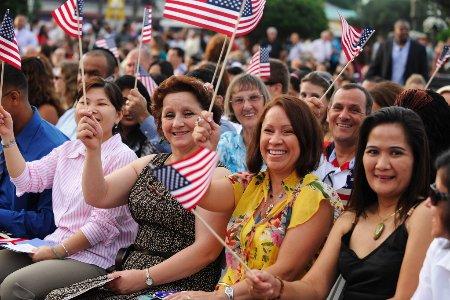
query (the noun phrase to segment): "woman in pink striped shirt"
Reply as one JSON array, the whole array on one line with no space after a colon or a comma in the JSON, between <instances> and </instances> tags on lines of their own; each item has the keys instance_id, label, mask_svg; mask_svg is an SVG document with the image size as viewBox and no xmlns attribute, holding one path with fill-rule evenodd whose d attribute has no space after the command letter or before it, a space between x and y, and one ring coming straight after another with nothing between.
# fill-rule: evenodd
<instances>
[{"instance_id":1,"label":"woman in pink striped shirt","mask_svg":"<svg viewBox=\"0 0 450 300\"><path fill-rule=\"evenodd\" d=\"M136 159L136 154L122 142L119 134L113 133L122 116L121 110L124 103L120 89L114 84L95 77L86 83L86 100L82 95L82 91L77 94L76 118L78 125L78 137L82 140L68 141L38 161L25 162L15 142L11 115L0 106L0 130L6 163L11 178L16 187L19 196L27 192L39 192L52 187L53 211L57 230L45 238L49 246L39 247L31 256L6 250L0 251L0 299L42 299L53 289L69 285L82 280L106 274L106 269L114 264L114 258L119 249L127 246L135 240L137 225L132 218L126 205L110 209L97 209L85 203L81 187L82 171L86 153L86 144L94 137L88 121L94 119L100 123L101 130L94 133L101 136L101 163L104 176Z\"/></svg>"}]
</instances>

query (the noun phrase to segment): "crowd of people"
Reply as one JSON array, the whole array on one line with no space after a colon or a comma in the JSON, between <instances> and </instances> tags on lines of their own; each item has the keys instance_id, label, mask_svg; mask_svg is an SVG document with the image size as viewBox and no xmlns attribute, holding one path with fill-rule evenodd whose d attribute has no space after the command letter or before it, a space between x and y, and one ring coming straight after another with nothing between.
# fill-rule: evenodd
<instances>
[{"instance_id":1,"label":"crowd of people","mask_svg":"<svg viewBox=\"0 0 450 300\"><path fill-rule=\"evenodd\" d=\"M328 296L345 299L445 299L450 293L450 85L434 90L424 88L436 59L422 43L409 37L409 23L401 19L394 24L394 35L384 43L372 46L373 60L358 59L332 84L343 67L343 57L330 32L325 30L317 40L305 42L294 32L288 45L280 42L276 28L267 28L267 38L250 48L245 39L237 39L223 77L214 76L224 40L220 35L209 37L194 31L155 33L150 47L137 48L138 35L128 23L118 32L92 22L85 26L83 57L77 57L73 42L48 24L42 24L36 35L28 25L25 17L16 17L17 40L23 57L21 71L5 64L0 113L0 232L24 239L40 238L46 243L30 255L0 249L0 299L63 299L84 292L79 299L155 299L158 292L171 292L167 299L324 299ZM217 152L220 161L194 215L183 207L153 173L153 169L191 157L204 147ZM246 72L246 63L258 45L270 47L270 76L260 78ZM158 84L154 93L135 77L138 64ZM119 58L109 49L94 47L96 37L116 39ZM224 239L225 249L208 226ZM85 95L82 83L81 63L85 74ZM216 99L212 99L214 86L219 85Z\"/></svg>"}]
</instances>

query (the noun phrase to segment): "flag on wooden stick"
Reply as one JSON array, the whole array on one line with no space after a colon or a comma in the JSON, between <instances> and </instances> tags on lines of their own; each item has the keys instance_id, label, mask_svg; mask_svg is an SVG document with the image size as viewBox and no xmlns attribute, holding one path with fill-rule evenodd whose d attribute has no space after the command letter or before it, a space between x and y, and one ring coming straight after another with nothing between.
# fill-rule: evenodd
<instances>
[{"instance_id":1,"label":"flag on wooden stick","mask_svg":"<svg viewBox=\"0 0 450 300\"><path fill-rule=\"evenodd\" d=\"M152 8L149 6L144 8L144 15L142 27L142 43L147 44L145 43L150 43L152 36Z\"/></svg>"},{"instance_id":2,"label":"flag on wooden stick","mask_svg":"<svg viewBox=\"0 0 450 300\"><path fill-rule=\"evenodd\" d=\"M204 148L194 153L191 157L175 163L155 168L153 172L155 176L171 193L174 198L187 210L193 210L204 195L208 189L219 159L217 153L208 149Z\"/></svg>"},{"instance_id":3,"label":"flag on wooden stick","mask_svg":"<svg viewBox=\"0 0 450 300\"><path fill-rule=\"evenodd\" d=\"M64 32L73 37L82 36L82 28L84 0L69 0L52 12L52 15L55 21ZM77 15L77 5L79 12L79 18Z\"/></svg>"},{"instance_id":4,"label":"flag on wooden stick","mask_svg":"<svg viewBox=\"0 0 450 300\"><path fill-rule=\"evenodd\" d=\"M95 42L95 47L107 49L113 53L116 58L119 58L119 54L118 49L116 45L115 41L113 38L109 37L109 38L100 39L96 41Z\"/></svg>"},{"instance_id":5,"label":"flag on wooden stick","mask_svg":"<svg viewBox=\"0 0 450 300\"><path fill-rule=\"evenodd\" d=\"M139 70L138 72L137 79L140 80L145 87L149 93L152 98L153 94L157 88L158 86L149 73L147 72L140 66L139 65Z\"/></svg>"},{"instance_id":6,"label":"flag on wooden stick","mask_svg":"<svg viewBox=\"0 0 450 300\"><path fill-rule=\"evenodd\" d=\"M441 68L446 62L450 57L450 45L445 45L439 57L436 62L436 66L437 68Z\"/></svg>"},{"instance_id":7,"label":"flag on wooden stick","mask_svg":"<svg viewBox=\"0 0 450 300\"><path fill-rule=\"evenodd\" d=\"M250 74L261 77L262 78L266 78L270 77L270 68L269 55L269 51L268 47L260 47L256 53L253 56L251 60L247 69L247 73Z\"/></svg>"},{"instance_id":8,"label":"flag on wooden stick","mask_svg":"<svg viewBox=\"0 0 450 300\"><path fill-rule=\"evenodd\" d=\"M21 68L21 58L17 42L15 36L13 24L9 9L8 8L4 16L3 21L0 28L0 60L20 70Z\"/></svg>"},{"instance_id":9,"label":"flag on wooden stick","mask_svg":"<svg viewBox=\"0 0 450 300\"><path fill-rule=\"evenodd\" d=\"M166 0L163 16L167 18L186 23L227 35L232 36L237 21L239 17L240 10L243 0ZM251 32L258 24L262 17L266 0L247 0L237 29L236 36L242 36Z\"/></svg>"},{"instance_id":10,"label":"flag on wooden stick","mask_svg":"<svg viewBox=\"0 0 450 300\"><path fill-rule=\"evenodd\" d=\"M340 16L342 28L342 32L341 41L343 51L346 57L349 61L354 59L360 53L370 37L375 31L374 29L368 28L361 29L357 29L349 25L345 19L341 16Z\"/></svg>"}]
</instances>

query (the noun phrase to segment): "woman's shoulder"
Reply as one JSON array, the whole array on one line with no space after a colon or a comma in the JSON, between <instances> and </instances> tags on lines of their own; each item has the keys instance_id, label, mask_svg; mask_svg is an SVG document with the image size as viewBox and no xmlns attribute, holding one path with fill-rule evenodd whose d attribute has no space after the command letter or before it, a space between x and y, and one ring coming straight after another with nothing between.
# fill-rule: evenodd
<instances>
[{"instance_id":1,"label":"woman's shoulder","mask_svg":"<svg viewBox=\"0 0 450 300\"><path fill-rule=\"evenodd\" d=\"M337 219L335 222L333 227L343 235L349 231L351 230L351 228L356 221L357 216L355 212L351 211L344 211Z\"/></svg>"},{"instance_id":2,"label":"woman's shoulder","mask_svg":"<svg viewBox=\"0 0 450 300\"><path fill-rule=\"evenodd\" d=\"M320 180L315 174L311 173L305 175L303 180L303 184L306 190L311 191L315 193L320 197L319 201L323 199L327 199L334 208L338 210L338 214L334 217L337 217L343 211L344 207L336 191L331 187L325 183Z\"/></svg>"}]
</instances>

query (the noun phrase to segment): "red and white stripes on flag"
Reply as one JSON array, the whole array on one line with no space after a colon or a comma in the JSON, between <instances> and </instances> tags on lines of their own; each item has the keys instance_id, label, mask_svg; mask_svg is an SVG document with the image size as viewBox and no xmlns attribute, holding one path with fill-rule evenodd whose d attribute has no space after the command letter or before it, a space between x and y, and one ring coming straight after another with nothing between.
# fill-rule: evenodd
<instances>
[{"instance_id":1,"label":"red and white stripes on flag","mask_svg":"<svg viewBox=\"0 0 450 300\"><path fill-rule=\"evenodd\" d=\"M178 162L172 164L159 167L154 169L153 173L158 180L169 190L171 194L185 209L190 210L194 209L197 204L202 198L208 189L219 160L218 154L214 151L205 148L201 148L190 157Z\"/></svg>"},{"instance_id":2,"label":"red and white stripes on flag","mask_svg":"<svg viewBox=\"0 0 450 300\"><path fill-rule=\"evenodd\" d=\"M241 6L243 0L166 0L163 16L166 18L175 20L197 26L202 28L207 29L230 36L233 34L239 15ZM266 0L247 0L237 29L236 36L242 36L251 32L258 24L262 17Z\"/></svg>"},{"instance_id":3,"label":"red and white stripes on flag","mask_svg":"<svg viewBox=\"0 0 450 300\"><path fill-rule=\"evenodd\" d=\"M354 59L352 58L359 53L359 50L354 47L358 42L360 38L362 30L360 29L356 29L348 24L348 23L340 14L341 25L342 29L342 33L341 40L342 48L347 59L348 60Z\"/></svg>"},{"instance_id":4,"label":"red and white stripes on flag","mask_svg":"<svg viewBox=\"0 0 450 300\"><path fill-rule=\"evenodd\" d=\"M260 47L256 53L253 56L251 60L247 69L247 73L253 75L258 76L261 78L266 78L270 77L270 68L269 55L269 51L268 47Z\"/></svg>"},{"instance_id":5,"label":"red and white stripes on flag","mask_svg":"<svg viewBox=\"0 0 450 300\"><path fill-rule=\"evenodd\" d=\"M140 66L139 67L137 77L138 81L139 79L145 87L149 93L150 96L153 97L153 93L154 93L158 86L149 73L146 71Z\"/></svg>"},{"instance_id":6,"label":"red and white stripes on flag","mask_svg":"<svg viewBox=\"0 0 450 300\"><path fill-rule=\"evenodd\" d=\"M52 12L52 15L55 21L64 32L73 37L82 36L82 25L83 17L82 19L83 12L83 8L84 4L83 0L69 0ZM79 18L79 23L77 20L77 3L80 17Z\"/></svg>"},{"instance_id":7,"label":"red and white stripes on flag","mask_svg":"<svg viewBox=\"0 0 450 300\"><path fill-rule=\"evenodd\" d=\"M9 9L8 8L4 16L3 21L0 28L0 60L20 70L21 68L21 58L17 42L15 36L13 24Z\"/></svg>"},{"instance_id":8,"label":"red and white stripes on flag","mask_svg":"<svg viewBox=\"0 0 450 300\"><path fill-rule=\"evenodd\" d=\"M145 43L150 43L150 42L152 38L152 7L148 6L144 8L144 14L142 32L142 43L147 44Z\"/></svg>"}]
</instances>

